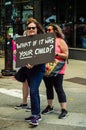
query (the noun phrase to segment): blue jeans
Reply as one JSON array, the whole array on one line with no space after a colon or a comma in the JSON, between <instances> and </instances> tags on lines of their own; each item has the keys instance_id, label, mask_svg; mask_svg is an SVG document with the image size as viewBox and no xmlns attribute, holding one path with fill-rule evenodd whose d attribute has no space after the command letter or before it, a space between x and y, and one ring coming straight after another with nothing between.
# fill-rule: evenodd
<instances>
[{"instance_id":1,"label":"blue jeans","mask_svg":"<svg viewBox=\"0 0 86 130\"><path fill-rule=\"evenodd\" d=\"M40 113L40 100L39 91L39 87L44 75L45 71L45 64L39 64L41 65L37 65L32 68L33 69L28 69L27 67L23 67L19 70L15 76L16 80L20 81L21 82L25 82L25 80L27 80L30 88L30 94L31 108L31 114L34 115L39 115Z\"/></svg>"},{"instance_id":2,"label":"blue jeans","mask_svg":"<svg viewBox=\"0 0 86 130\"><path fill-rule=\"evenodd\" d=\"M40 98L39 91L39 87L44 75L45 71L45 65L40 66L42 67L38 66L36 66L36 67L32 69L32 71L29 76L29 80L28 81L30 82L28 82L30 89L30 94L31 108L31 114L34 115L39 115L40 113Z\"/></svg>"}]
</instances>

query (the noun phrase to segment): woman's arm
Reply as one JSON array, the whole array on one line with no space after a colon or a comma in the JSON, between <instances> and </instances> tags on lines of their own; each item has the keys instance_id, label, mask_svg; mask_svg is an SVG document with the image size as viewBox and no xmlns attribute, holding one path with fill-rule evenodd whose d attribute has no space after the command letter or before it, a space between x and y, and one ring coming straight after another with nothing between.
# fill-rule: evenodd
<instances>
[{"instance_id":1,"label":"woman's arm","mask_svg":"<svg viewBox=\"0 0 86 130\"><path fill-rule=\"evenodd\" d=\"M58 55L60 58L67 59L69 54L69 50L66 42L64 41L66 40L61 39L58 44L59 44L61 51L61 53L58 53Z\"/></svg>"}]
</instances>

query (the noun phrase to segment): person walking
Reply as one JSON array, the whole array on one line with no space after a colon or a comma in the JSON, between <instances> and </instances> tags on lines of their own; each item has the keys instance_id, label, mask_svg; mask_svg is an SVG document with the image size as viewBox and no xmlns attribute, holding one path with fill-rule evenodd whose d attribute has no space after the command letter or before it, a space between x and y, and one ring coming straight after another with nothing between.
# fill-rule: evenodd
<instances>
[{"instance_id":1,"label":"person walking","mask_svg":"<svg viewBox=\"0 0 86 130\"><path fill-rule=\"evenodd\" d=\"M63 89L63 78L65 73L66 67L66 61L65 64L61 70L60 71L58 75L54 77L55 76L49 77L44 76L44 82L46 89L46 93L48 105L47 106L41 113L44 114L50 113L50 112L54 111L52 104L53 103L54 95L54 91L53 87L54 87L57 94L58 99L61 107L61 112L58 118L61 119L65 117L66 117L67 113L68 113L67 108L67 102L66 95ZM55 42L55 59L58 59L59 61L63 61L67 59L68 57L69 52L68 51L68 47L64 39L65 38L61 28L56 24L50 24L47 29L47 33L52 33L54 32L56 37Z\"/></svg>"},{"instance_id":2,"label":"person walking","mask_svg":"<svg viewBox=\"0 0 86 130\"><path fill-rule=\"evenodd\" d=\"M45 64L41 64L35 65L33 66L28 63L29 64L24 67L22 67L22 70L19 74L21 73L21 77L17 75L15 75L16 80L21 80L21 82L23 82L27 79L30 90L30 94L31 108L31 115L30 117L26 117L25 120L26 122L27 120L30 124L34 125L38 125L40 120L41 120L40 107L40 100L39 91L39 87L44 75L45 71ZM29 18L27 24L27 29L29 36L31 36L44 33L44 30L42 26L37 20L33 18Z\"/></svg>"}]
</instances>

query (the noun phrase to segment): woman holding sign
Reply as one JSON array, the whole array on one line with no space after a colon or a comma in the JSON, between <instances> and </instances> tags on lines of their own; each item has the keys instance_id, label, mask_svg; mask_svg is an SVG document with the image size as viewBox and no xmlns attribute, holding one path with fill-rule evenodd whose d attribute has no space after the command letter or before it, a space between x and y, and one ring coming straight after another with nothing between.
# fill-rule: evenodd
<instances>
[{"instance_id":1,"label":"woman holding sign","mask_svg":"<svg viewBox=\"0 0 86 130\"><path fill-rule=\"evenodd\" d=\"M35 65L33 66L28 63L26 66L27 67L22 67L22 70L21 77L23 82L27 79L30 90L30 94L31 108L31 116L24 119L27 121L31 124L34 125L38 125L38 123L41 119L40 110L40 100L39 91L39 87L44 75L45 71L45 64L41 64ZM27 22L27 31L29 35L30 36L31 36L44 33L44 30L40 23L35 19L31 18L29 18ZM18 80L17 78L17 74L16 77L17 81Z\"/></svg>"},{"instance_id":2,"label":"woman holding sign","mask_svg":"<svg viewBox=\"0 0 86 130\"><path fill-rule=\"evenodd\" d=\"M61 70L60 70L58 74L50 77L46 77L45 75L44 80L44 81L46 89L47 100L48 104L46 108L42 111L42 114L46 114L49 113L53 111L52 103L54 98L54 94L53 85L57 94L58 98L61 108L61 112L59 116L59 119L61 119L65 117L66 117L66 116L68 112L67 113L66 102L66 95L63 89L63 84L62 86L63 81L63 77L65 73L66 67L66 62L65 64ZM47 33L51 33L54 32L56 37L55 46L55 55L56 53L55 59L60 60L58 61L63 61L67 59L68 57L68 47L64 39L64 35L61 29L58 25L54 24L51 24L48 26Z\"/></svg>"}]
</instances>

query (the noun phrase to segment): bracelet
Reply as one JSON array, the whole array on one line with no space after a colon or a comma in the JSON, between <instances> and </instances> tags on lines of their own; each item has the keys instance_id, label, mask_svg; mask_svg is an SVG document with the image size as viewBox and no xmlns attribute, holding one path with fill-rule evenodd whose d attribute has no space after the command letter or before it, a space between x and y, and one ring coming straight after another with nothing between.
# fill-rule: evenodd
<instances>
[{"instance_id":1,"label":"bracelet","mask_svg":"<svg viewBox=\"0 0 86 130\"><path fill-rule=\"evenodd\" d=\"M58 56L58 54L54 55L57 56Z\"/></svg>"}]
</instances>

